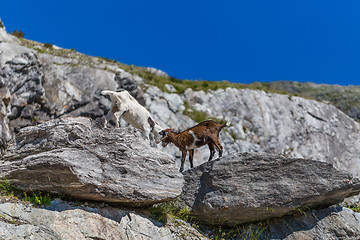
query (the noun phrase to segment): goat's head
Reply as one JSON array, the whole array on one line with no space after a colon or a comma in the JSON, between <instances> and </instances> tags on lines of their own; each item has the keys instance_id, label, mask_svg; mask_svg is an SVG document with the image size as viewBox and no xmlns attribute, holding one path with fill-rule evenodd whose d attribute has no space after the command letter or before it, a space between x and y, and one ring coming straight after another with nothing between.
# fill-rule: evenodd
<instances>
[{"instance_id":1,"label":"goat's head","mask_svg":"<svg viewBox=\"0 0 360 240\"><path fill-rule=\"evenodd\" d=\"M170 141L168 137L168 133L173 129L166 129L159 132L160 137L161 135L162 146L165 147L170 143Z\"/></svg>"}]
</instances>

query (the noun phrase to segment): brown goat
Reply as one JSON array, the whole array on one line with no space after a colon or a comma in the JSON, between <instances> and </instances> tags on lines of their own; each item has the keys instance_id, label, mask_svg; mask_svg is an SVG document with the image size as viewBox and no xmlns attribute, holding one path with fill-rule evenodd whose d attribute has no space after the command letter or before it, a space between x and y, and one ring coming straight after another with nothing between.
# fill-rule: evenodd
<instances>
[{"instance_id":1,"label":"brown goat","mask_svg":"<svg viewBox=\"0 0 360 240\"><path fill-rule=\"evenodd\" d=\"M171 131L172 129L163 130L159 133L162 137L162 146L165 147L171 142L181 150L182 154L180 172L182 172L184 168L184 164L187 153L189 150L189 159L191 168L193 168L193 159L194 149L198 148L207 144L210 150L210 156L208 160L209 161L213 158L215 151L214 145L218 149L219 153L219 157L221 157L223 149L220 143L219 138L219 132L227 125L225 124L222 125L212 120L206 120L193 127L190 128L182 132L178 133Z\"/></svg>"}]
</instances>

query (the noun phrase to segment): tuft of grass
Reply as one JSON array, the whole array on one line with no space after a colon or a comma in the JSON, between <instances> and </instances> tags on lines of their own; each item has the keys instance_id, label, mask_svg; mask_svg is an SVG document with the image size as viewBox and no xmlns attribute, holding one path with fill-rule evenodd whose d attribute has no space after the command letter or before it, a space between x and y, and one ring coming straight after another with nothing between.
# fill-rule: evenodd
<instances>
[{"instance_id":1,"label":"tuft of grass","mask_svg":"<svg viewBox=\"0 0 360 240\"><path fill-rule=\"evenodd\" d=\"M346 207L354 211L355 212L360 212L360 204L354 204L348 205L350 204L346 203Z\"/></svg>"},{"instance_id":2,"label":"tuft of grass","mask_svg":"<svg viewBox=\"0 0 360 240\"><path fill-rule=\"evenodd\" d=\"M209 116L207 113L200 111L198 111L191 107L190 106L188 102L184 102L185 110L184 108L183 114L190 117L192 119L196 122L199 123L203 121L211 119L221 124L225 124L226 122L226 120L213 117Z\"/></svg>"},{"instance_id":3,"label":"tuft of grass","mask_svg":"<svg viewBox=\"0 0 360 240\"><path fill-rule=\"evenodd\" d=\"M19 189L11 185L10 181L5 177L3 177L0 181L0 191L1 195L10 196L12 196L22 200L22 201L26 201L38 206L43 205L49 205L52 199L52 198L49 193L43 193L39 191L37 192L31 192L29 193L23 192Z\"/></svg>"},{"instance_id":4,"label":"tuft of grass","mask_svg":"<svg viewBox=\"0 0 360 240\"><path fill-rule=\"evenodd\" d=\"M11 34L11 35L15 36L20 39L23 39L24 37L24 33L20 30L15 30L9 34Z\"/></svg>"},{"instance_id":5,"label":"tuft of grass","mask_svg":"<svg viewBox=\"0 0 360 240\"><path fill-rule=\"evenodd\" d=\"M187 206L181 206L181 204L179 200L174 200L168 202L156 204L150 207L149 208L150 213L152 218L157 221L162 223L166 223L167 219L170 217L172 217L186 221L190 221L191 220L190 213L190 208Z\"/></svg>"},{"instance_id":6,"label":"tuft of grass","mask_svg":"<svg viewBox=\"0 0 360 240\"><path fill-rule=\"evenodd\" d=\"M0 192L5 195L10 196L14 195L14 190L15 190L11 185L9 181L6 177L3 177L0 181Z\"/></svg>"},{"instance_id":7,"label":"tuft of grass","mask_svg":"<svg viewBox=\"0 0 360 240\"><path fill-rule=\"evenodd\" d=\"M38 206L45 205L43 206L50 205L51 199L52 201L50 194L48 193L44 194L39 191L38 192L34 192L28 193L31 195L29 195L25 192L23 193L24 197L23 196L23 201L26 201Z\"/></svg>"},{"instance_id":8,"label":"tuft of grass","mask_svg":"<svg viewBox=\"0 0 360 240\"><path fill-rule=\"evenodd\" d=\"M266 230L268 226L263 226L261 223L257 225L250 225L245 229L241 235L242 239L255 240L261 239L260 238L265 230Z\"/></svg>"},{"instance_id":9,"label":"tuft of grass","mask_svg":"<svg viewBox=\"0 0 360 240\"><path fill-rule=\"evenodd\" d=\"M237 135L232 131L229 132L230 136L234 139L232 140L237 140Z\"/></svg>"},{"instance_id":10,"label":"tuft of grass","mask_svg":"<svg viewBox=\"0 0 360 240\"><path fill-rule=\"evenodd\" d=\"M44 46L45 48L52 49L53 48L53 44L47 43L45 43Z\"/></svg>"}]
</instances>

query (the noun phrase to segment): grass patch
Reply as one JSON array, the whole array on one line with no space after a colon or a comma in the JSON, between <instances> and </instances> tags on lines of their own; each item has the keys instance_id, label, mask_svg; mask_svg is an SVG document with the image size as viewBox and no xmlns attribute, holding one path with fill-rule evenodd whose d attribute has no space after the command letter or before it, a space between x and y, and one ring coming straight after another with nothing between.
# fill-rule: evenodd
<instances>
[{"instance_id":1,"label":"grass patch","mask_svg":"<svg viewBox=\"0 0 360 240\"><path fill-rule=\"evenodd\" d=\"M354 211L355 212L360 212L360 204L354 204L350 205L347 203L346 202L346 207Z\"/></svg>"},{"instance_id":2,"label":"grass patch","mask_svg":"<svg viewBox=\"0 0 360 240\"><path fill-rule=\"evenodd\" d=\"M45 43L44 46L45 48L52 49L53 48L53 44L47 43Z\"/></svg>"},{"instance_id":3,"label":"grass patch","mask_svg":"<svg viewBox=\"0 0 360 240\"><path fill-rule=\"evenodd\" d=\"M263 236L264 231L268 228L268 225L264 222L260 222L256 224L250 224L241 226L235 225L231 227L222 227L222 225L214 225L210 231L210 232L206 235L212 239L216 240L237 239L256 240L261 239L265 239L269 238L267 236Z\"/></svg>"},{"instance_id":4,"label":"grass patch","mask_svg":"<svg viewBox=\"0 0 360 240\"><path fill-rule=\"evenodd\" d=\"M41 206L42 205L47 206L45 205L50 205L50 203L52 199L49 193L43 193L39 191L37 192L32 192L28 194L24 192L23 195L23 199L21 200L26 201L32 203L37 206Z\"/></svg>"},{"instance_id":5,"label":"grass patch","mask_svg":"<svg viewBox=\"0 0 360 240\"><path fill-rule=\"evenodd\" d=\"M23 39L24 37L24 33L20 30L15 30L9 34L11 34L11 35L15 36L20 39Z\"/></svg>"},{"instance_id":6,"label":"grass patch","mask_svg":"<svg viewBox=\"0 0 360 240\"><path fill-rule=\"evenodd\" d=\"M174 200L168 202L156 204L152 206L148 209L153 219L162 223L166 223L167 219L169 219L169 217L180 219L184 221L190 221L192 217L190 217L190 210L188 206L182 206L181 202L178 200Z\"/></svg>"},{"instance_id":7,"label":"grass patch","mask_svg":"<svg viewBox=\"0 0 360 240\"><path fill-rule=\"evenodd\" d=\"M212 117L205 112L194 110L196 109L192 108L188 102L184 102L184 106L185 108L183 112L183 114L189 117L198 123L211 119L221 124L226 124L226 120L222 119L217 119L219 118Z\"/></svg>"},{"instance_id":8,"label":"grass patch","mask_svg":"<svg viewBox=\"0 0 360 240\"><path fill-rule=\"evenodd\" d=\"M14 195L14 191L15 191L17 190L13 187L11 185L9 181L6 177L3 177L0 181L0 192L4 195L8 196L12 196Z\"/></svg>"},{"instance_id":9,"label":"grass patch","mask_svg":"<svg viewBox=\"0 0 360 240\"><path fill-rule=\"evenodd\" d=\"M29 202L37 206L45 205L49 205L53 198L49 193L44 193L40 191L27 193L22 191L19 189L11 185L10 181L5 177L3 177L0 181L0 191L1 195L6 196L10 196L15 197L22 200L22 201Z\"/></svg>"}]
</instances>

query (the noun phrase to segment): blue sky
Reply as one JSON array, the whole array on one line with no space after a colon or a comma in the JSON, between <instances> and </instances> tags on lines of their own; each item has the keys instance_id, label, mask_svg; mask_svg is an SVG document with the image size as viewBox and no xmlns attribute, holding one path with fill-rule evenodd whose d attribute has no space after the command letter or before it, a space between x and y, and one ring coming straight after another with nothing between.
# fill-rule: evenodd
<instances>
[{"instance_id":1,"label":"blue sky","mask_svg":"<svg viewBox=\"0 0 360 240\"><path fill-rule=\"evenodd\" d=\"M264 82L282 80L348 85L360 85L360 0L319 0L315 1L303 0L290 0L276 1L258 0L244 1L240 0L228 1L197 0L167 1L124 0L114 1L86 1L78 0L47 1L33 0L31 1L2 1L0 9L0 16L8 32L19 29L25 33L25 38L45 43L51 43L64 48L73 48L85 54L113 59L123 63L141 66L151 66L162 70L174 77L182 79L215 80L228 80L232 82L249 83L255 81Z\"/></svg>"}]
</instances>

